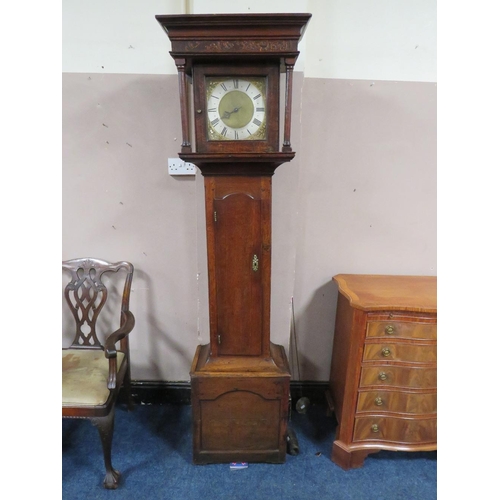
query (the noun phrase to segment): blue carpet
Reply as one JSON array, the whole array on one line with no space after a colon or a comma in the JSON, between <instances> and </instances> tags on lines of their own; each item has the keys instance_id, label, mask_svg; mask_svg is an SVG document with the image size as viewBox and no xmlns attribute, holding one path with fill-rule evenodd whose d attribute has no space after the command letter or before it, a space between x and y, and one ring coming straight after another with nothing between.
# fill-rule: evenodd
<instances>
[{"instance_id":1,"label":"blue carpet","mask_svg":"<svg viewBox=\"0 0 500 500\"><path fill-rule=\"evenodd\" d=\"M208 500L230 499L239 500L307 500L316 498L340 500L428 500L437 498L437 452L408 453L383 451L367 456L363 468L344 471L330 460L335 427L334 418L326 415L325 408L313 405L304 416L293 411L291 425L298 437L300 452L297 456L287 455L286 464L249 464L248 469L231 471L228 464L194 466L191 462L192 441L191 424L191 407L183 405L142 405L129 412L123 407L117 407L113 448L113 466L123 474L118 490L105 490L102 485L104 469L101 447L97 431L88 420L63 419L62 481L62 498L66 500L128 499L133 500L151 499Z\"/></svg>"}]
</instances>

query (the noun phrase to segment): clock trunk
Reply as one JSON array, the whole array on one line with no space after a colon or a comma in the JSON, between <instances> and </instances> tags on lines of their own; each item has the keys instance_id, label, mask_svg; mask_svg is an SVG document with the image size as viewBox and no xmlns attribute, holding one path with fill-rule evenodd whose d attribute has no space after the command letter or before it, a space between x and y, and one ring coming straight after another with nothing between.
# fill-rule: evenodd
<instances>
[{"instance_id":1,"label":"clock trunk","mask_svg":"<svg viewBox=\"0 0 500 500\"><path fill-rule=\"evenodd\" d=\"M270 228L271 204L271 177L229 176L205 176L205 185L209 287L211 348L213 355L269 356L269 344L270 284L269 278L271 255Z\"/></svg>"}]
</instances>

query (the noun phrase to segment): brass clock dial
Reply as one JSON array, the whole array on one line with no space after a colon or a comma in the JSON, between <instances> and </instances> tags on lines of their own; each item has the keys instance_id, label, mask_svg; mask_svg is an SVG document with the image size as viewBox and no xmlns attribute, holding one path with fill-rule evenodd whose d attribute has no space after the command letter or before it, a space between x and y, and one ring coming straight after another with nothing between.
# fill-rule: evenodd
<instances>
[{"instance_id":1,"label":"brass clock dial","mask_svg":"<svg viewBox=\"0 0 500 500\"><path fill-rule=\"evenodd\" d=\"M266 77L258 77L246 78L234 77L230 78L226 77L220 78L211 77L206 79L206 113L208 136L208 140L215 141L234 140L238 141L245 140L262 140L266 138Z\"/></svg>"}]
</instances>

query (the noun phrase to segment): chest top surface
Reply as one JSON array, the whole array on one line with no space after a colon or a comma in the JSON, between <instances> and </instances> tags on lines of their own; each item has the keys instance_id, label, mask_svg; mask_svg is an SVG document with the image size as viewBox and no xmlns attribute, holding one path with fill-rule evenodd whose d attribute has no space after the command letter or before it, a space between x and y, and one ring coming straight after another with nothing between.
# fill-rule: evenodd
<instances>
[{"instance_id":1,"label":"chest top surface","mask_svg":"<svg viewBox=\"0 0 500 500\"><path fill-rule=\"evenodd\" d=\"M366 311L394 310L433 313L437 313L437 278L433 276L372 275L352 274L337 274L333 279L338 284L339 292L348 299L352 307Z\"/></svg>"}]
</instances>

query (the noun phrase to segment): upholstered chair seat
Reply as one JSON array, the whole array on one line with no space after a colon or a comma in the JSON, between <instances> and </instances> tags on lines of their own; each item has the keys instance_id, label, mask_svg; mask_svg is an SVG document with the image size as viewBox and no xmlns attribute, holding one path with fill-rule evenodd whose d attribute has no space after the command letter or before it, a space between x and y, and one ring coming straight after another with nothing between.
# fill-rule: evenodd
<instances>
[{"instance_id":1,"label":"upholstered chair seat","mask_svg":"<svg viewBox=\"0 0 500 500\"><path fill-rule=\"evenodd\" d=\"M102 350L62 349L62 406L101 406L105 404L109 398L111 393L107 386L109 370L109 361ZM119 371L124 358L124 353L117 350L117 370Z\"/></svg>"}]
</instances>

